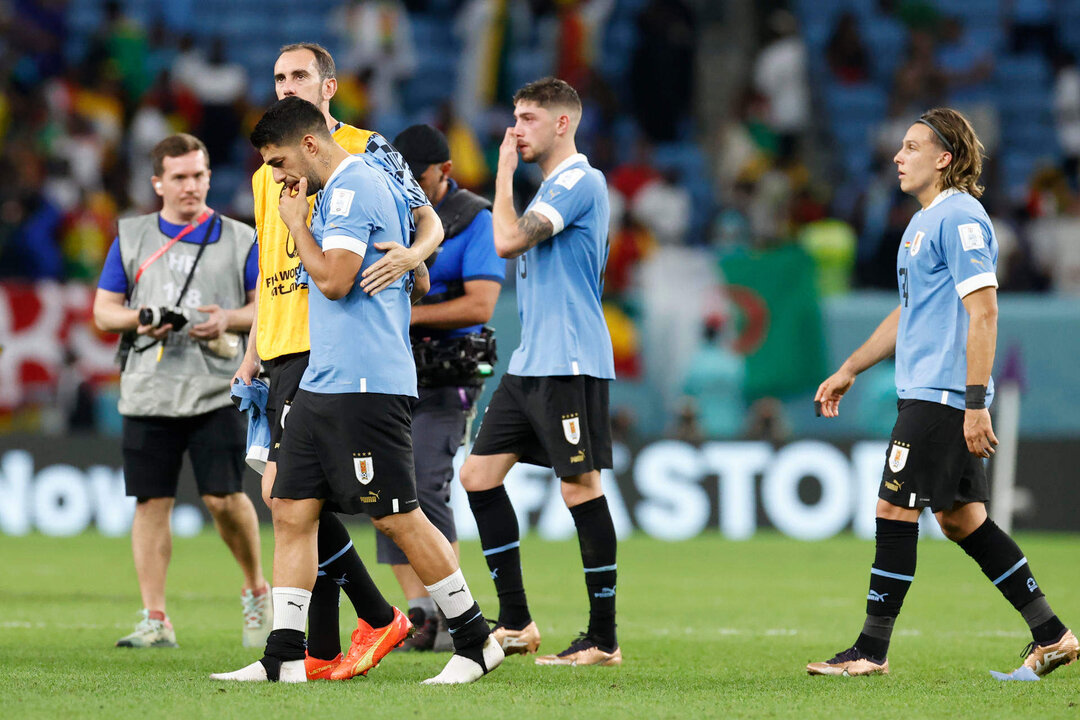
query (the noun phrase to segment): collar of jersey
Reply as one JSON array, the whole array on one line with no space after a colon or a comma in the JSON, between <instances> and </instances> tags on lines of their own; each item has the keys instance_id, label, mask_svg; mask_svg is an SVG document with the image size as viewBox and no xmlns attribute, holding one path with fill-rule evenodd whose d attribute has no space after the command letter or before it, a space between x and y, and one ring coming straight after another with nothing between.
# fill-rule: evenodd
<instances>
[{"instance_id":1,"label":"collar of jersey","mask_svg":"<svg viewBox=\"0 0 1080 720\"><path fill-rule=\"evenodd\" d=\"M355 162L359 162L359 159L352 155L348 155L337 167L327 180L323 187L327 187L334 178L348 166Z\"/></svg>"},{"instance_id":2,"label":"collar of jersey","mask_svg":"<svg viewBox=\"0 0 1080 720\"><path fill-rule=\"evenodd\" d=\"M554 168L544 179L546 180L555 176L570 166L579 162L587 162L587 157L581 153L575 153L567 158Z\"/></svg>"},{"instance_id":3,"label":"collar of jersey","mask_svg":"<svg viewBox=\"0 0 1080 720\"><path fill-rule=\"evenodd\" d=\"M949 197L963 192L962 190L955 188L947 188L938 195L926 209L927 211L933 208Z\"/></svg>"}]
</instances>

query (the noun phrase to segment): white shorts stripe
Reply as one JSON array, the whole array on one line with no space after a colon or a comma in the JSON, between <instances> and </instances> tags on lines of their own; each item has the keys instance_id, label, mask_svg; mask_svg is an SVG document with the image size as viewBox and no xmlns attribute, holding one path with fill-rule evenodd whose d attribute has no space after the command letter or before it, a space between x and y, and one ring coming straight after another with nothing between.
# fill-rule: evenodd
<instances>
[{"instance_id":1,"label":"white shorts stripe","mask_svg":"<svg viewBox=\"0 0 1080 720\"><path fill-rule=\"evenodd\" d=\"M365 393L367 392L366 383L366 377L360 379L360 391L361 393Z\"/></svg>"},{"instance_id":2,"label":"white shorts stripe","mask_svg":"<svg viewBox=\"0 0 1080 720\"><path fill-rule=\"evenodd\" d=\"M399 501L397 498L393 498L392 501L392 512L395 513L399 512Z\"/></svg>"}]
</instances>

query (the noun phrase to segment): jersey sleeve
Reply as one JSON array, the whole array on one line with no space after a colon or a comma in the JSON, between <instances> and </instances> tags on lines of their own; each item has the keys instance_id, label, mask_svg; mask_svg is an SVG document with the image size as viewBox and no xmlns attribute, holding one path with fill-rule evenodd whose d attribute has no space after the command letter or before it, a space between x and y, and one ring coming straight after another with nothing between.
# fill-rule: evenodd
<instances>
[{"instance_id":1,"label":"jersey sleeve","mask_svg":"<svg viewBox=\"0 0 1080 720\"><path fill-rule=\"evenodd\" d=\"M472 280L493 280L501 283L504 279L506 261L498 257L494 246L492 213L485 209L479 212L461 234L460 240L465 244L462 263L462 278L465 282Z\"/></svg>"},{"instance_id":2,"label":"jersey sleeve","mask_svg":"<svg viewBox=\"0 0 1080 720\"><path fill-rule=\"evenodd\" d=\"M107 254L98 283L98 288L113 292L127 294L128 288L128 280L123 265L118 236L113 242Z\"/></svg>"},{"instance_id":3,"label":"jersey sleeve","mask_svg":"<svg viewBox=\"0 0 1080 720\"><path fill-rule=\"evenodd\" d=\"M377 133L372 133L367 142L365 152L378 162L404 188L410 210L431 203L413 176L403 157L384 137Z\"/></svg>"},{"instance_id":4,"label":"jersey sleeve","mask_svg":"<svg viewBox=\"0 0 1080 720\"><path fill-rule=\"evenodd\" d=\"M375 194L370 186L372 179L354 175L356 181L339 183L328 189L328 196L321 199L325 206L325 213L322 242L321 246L324 252L332 249L343 249L354 253L363 258L366 253L370 236L374 232L384 228L383 223L379 220L371 199Z\"/></svg>"},{"instance_id":5,"label":"jersey sleeve","mask_svg":"<svg viewBox=\"0 0 1080 720\"><path fill-rule=\"evenodd\" d=\"M599 188L595 178L588 174L586 170L578 167L572 167L562 171L542 193L537 202L529 210L538 213L549 220L553 227L553 235L558 233L581 217L598 202L597 195L601 190L606 193L606 189Z\"/></svg>"},{"instance_id":6,"label":"jersey sleeve","mask_svg":"<svg viewBox=\"0 0 1080 720\"><path fill-rule=\"evenodd\" d=\"M962 298L975 291L987 287L998 287L995 265L991 251L992 233L989 224L986 220L966 214L958 214L947 217L943 222L941 233L942 243L941 254L950 272L958 295Z\"/></svg>"}]
</instances>

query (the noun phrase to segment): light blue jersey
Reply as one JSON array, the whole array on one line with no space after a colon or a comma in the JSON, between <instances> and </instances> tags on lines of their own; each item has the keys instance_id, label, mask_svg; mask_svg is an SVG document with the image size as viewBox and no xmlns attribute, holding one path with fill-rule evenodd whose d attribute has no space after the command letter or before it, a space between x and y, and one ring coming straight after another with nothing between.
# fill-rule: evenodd
<instances>
[{"instance_id":1,"label":"light blue jersey","mask_svg":"<svg viewBox=\"0 0 1080 720\"><path fill-rule=\"evenodd\" d=\"M309 292L310 358L299 387L312 392L332 394L361 392L417 396L415 367L409 339L411 272L374 296L370 296L360 288L361 273L385 254L374 247L377 242L394 242L408 247L410 212L404 191L377 165L377 161L363 154L347 158L339 165L317 197L311 224L312 235L323 250L344 249L362 256L363 262L351 291L341 299L331 301L311 282Z\"/></svg>"},{"instance_id":2,"label":"light blue jersey","mask_svg":"<svg viewBox=\"0 0 1080 720\"><path fill-rule=\"evenodd\" d=\"M905 231L898 252L897 264L901 306L896 345L896 384L899 398L927 400L964 410L967 366L966 350L969 318L961 299L977 289L998 286L995 272L998 253L997 241L988 215L976 198L951 188L943 192L925 209L915 214ZM988 385L986 401L989 407L994 389L992 378Z\"/></svg>"},{"instance_id":3,"label":"light blue jersey","mask_svg":"<svg viewBox=\"0 0 1080 720\"><path fill-rule=\"evenodd\" d=\"M544 181L527 209L548 218L554 229L552 237L532 248L518 258L516 283L519 314L522 327L520 344L511 357L507 372L521 376L555 376L584 375L602 379L614 379L613 349L601 304L603 276L608 254L609 203L605 178L601 172L591 167L583 154L574 154L558 165Z\"/></svg>"}]
</instances>

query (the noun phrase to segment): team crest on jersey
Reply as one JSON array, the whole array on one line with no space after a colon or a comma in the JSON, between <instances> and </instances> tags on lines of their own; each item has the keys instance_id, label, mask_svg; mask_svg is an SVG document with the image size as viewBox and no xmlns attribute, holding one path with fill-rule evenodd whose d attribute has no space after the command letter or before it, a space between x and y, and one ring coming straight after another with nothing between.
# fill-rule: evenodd
<instances>
[{"instance_id":1,"label":"team crest on jersey","mask_svg":"<svg viewBox=\"0 0 1080 720\"><path fill-rule=\"evenodd\" d=\"M374 470L373 459L370 453L354 453L353 459L355 475L360 484L367 485L374 479Z\"/></svg>"},{"instance_id":2,"label":"team crest on jersey","mask_svg":"<svg viewBox=\"0 0 1080 720\"><path fill-rule=\"evenodd\" d=\"M925 235L924 231L918 231L915 235L913 240L911 241L909 250L910 256L914 257L920 250L922 241Z\"/></svg>"},{"instance_id":3,"label":"team crest on jersey","mask_svg":"<svg viewBox=\"0 0 1080 720\"><path fill-rule=\"evenodd\" d=\"M891 447L889 452L888 463L890 470L894 473L898 473L904 469L909 455L910 446L904 443L894 442Z\"/></svg>"},{"instance_id":4,"label":"team crest on jersey","mask_svg":"<svg viewBox=\"0 0 1080 720\"><path fill-rule=\"evenodd\" d=\"M570 415L564 415L562 418L562 424L564 436L569 443L576 445L580 442L580 420L577 413Z\"/></svg>"}]
</instances>

